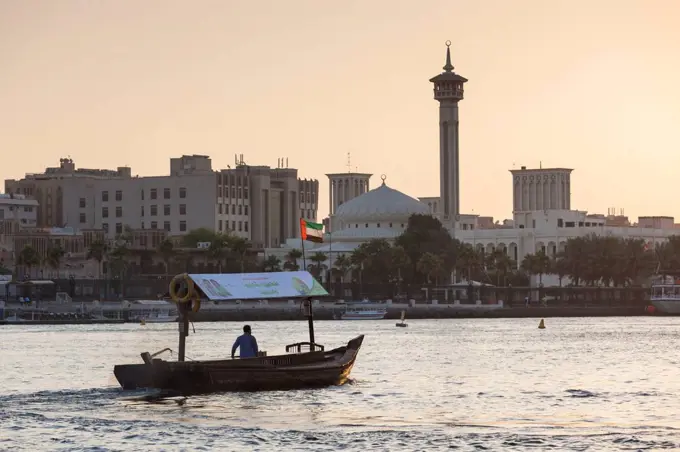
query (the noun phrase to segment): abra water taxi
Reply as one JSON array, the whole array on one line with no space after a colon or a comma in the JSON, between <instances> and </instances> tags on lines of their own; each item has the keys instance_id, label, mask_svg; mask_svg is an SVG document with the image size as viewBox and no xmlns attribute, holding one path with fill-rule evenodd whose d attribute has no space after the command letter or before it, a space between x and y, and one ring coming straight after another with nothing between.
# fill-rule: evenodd
<instances>
[{"instance_id":1,"label":"abra water taxi","mask_svg":"<svg viewBox=\"0 0 680 452\"><path fill-rule=\"evenodd\" d=\"M663 313L670 314L680 314L680 279L676 279L672 277L659 277L651 286L651 291L650 300L652 305L658 310Z\"/></svg>"},{"instance_id":2,"label":"abra water taxi","mask_svg":"<svg viewBox=\"0 0 680 452\"><path fill-rule=\"evenodd\" d=\"M177 308L175 304L162 300L136 300L129 305L130 312L129 316L130 320L148 323L168 323L177 322L178 318Z\"/></svg>"},{"instance_id":3,"label":"abra water taxi","mask_svg":"<svg viewBox=\"0 0 680 452\"><path fill-rule=\"evenodd\" d=\"M384 319L387 313L387 309L380 306L373 306L366 300L355 304L348 304L341 316L341 320L379 320Z\"/></svg>"},{"instance_id":4,"label":"abra water taxi","mask_svg":"<svg viewBox=\"0 0 680 452\"><path fill-rule=\"evenodd\" d=\"M279 390L320 387L343 384L347 381L364 338L362 334L343 346L326 351L323 345L315 343L312 303L312 297L329 296L326 291L307 271L240 274L187 274L177 275L170 284L170 295L177 304L179 316L179 342L176 361L166 361L155 357L171 349L164 349L153 354L146 352L140 354L144 363L116 365L113 373L124 390L152 388L160 390L164 396L183 396L218 392ZM218 302L265 298L302 299L301 305L308 320L309 341L294 343L285 347L286 354L271 356L262 351L255 358L186 361L185 350L191 316L200 309L201 300L209 300ZM224 346L218 346L219 350L223 352Z\"/></svg>"}]
</instances>

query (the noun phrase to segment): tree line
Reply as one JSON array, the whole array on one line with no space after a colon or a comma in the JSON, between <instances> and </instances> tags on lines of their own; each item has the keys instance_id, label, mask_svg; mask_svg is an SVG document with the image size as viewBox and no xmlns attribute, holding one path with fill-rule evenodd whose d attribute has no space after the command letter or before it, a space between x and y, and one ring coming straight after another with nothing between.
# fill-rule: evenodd
<instances>
[{"instance_id":1,"label":"tree line","mask_svg":"<svg viewBox=\"0 0 680 452\"><path fill-rule=\"evenodd\" d=\"M680 277L680 236L673 236L651 248L643 239L590 235L568 239L565 248L552 257L542 250L525 256L517 263L502 248L487 252L453 238L437 219L428 215L412 215L403 233L392 242L382 239L375 239L363 243L350 253L332 256L311 250L307 257L307 268L315 277L337 281L376 284L448 284L454 271L458 280L477 281L499 286L528 286L530 276L537 276L541 282L543 275L554 274L567 285L620 287L641 285L655 273ZM298 249L290 250L283 259L271 254L259 262L249 241L242 238L205 229L197 229L185 234L178 246L170 239L163 240L154 250L137 250L130 247L130 230L125 231L113 241L95 241L89 246L87 258L98 262L101 277L103 263L107 264L106 276L122 278L131 271L131 262L148 261L154 255L161 258L164 274L191 270L198 256L212 264L209 272L228 273L262 271L292 271L300 269L302 254ZM49 249L42 260L34 248L26 247L18 254L16 263L30 269L42 264L58 270L65 252L56 244ZM197 243L210 243L207 248L197 250Z\"/></svg>"}]
</instances>

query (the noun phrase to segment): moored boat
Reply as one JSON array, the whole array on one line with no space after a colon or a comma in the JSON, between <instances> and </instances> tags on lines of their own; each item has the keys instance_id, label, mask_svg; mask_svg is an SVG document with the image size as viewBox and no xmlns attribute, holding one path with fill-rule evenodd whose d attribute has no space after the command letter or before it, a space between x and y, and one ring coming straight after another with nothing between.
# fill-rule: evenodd
<instances>
[{"instance_id":1,"label":"moored boat","mask_svg":"<svg viewBox=\"0 0 680 452\"><path fill-rule=\"evenodd\" d=\"M672 277L661 277L651 285L650 302L659 312L667 314L680 314L680 279L676 279Z\"/></svg>"},{"instance_id":2,"label":"moored boat","mask_svg":"<svg viewBox=\"0 0 680 452\"><path fill-rule=\"evenodd\" d=\"M343 384L347 381L363 341L364 335L356 337L343 346L326 351L323 345L315 343L313 318L312 297L327 296L325 289L307 271L242 274L182 274L174 278L170 287L170 296L177 302L179 317L179 342L177 362L155 358L170 348L153 354L146 352L140 354L144 363L116 365L113 373L124 390L148 388L161 390L162 394L179 395L188 395L218 392L279 390L320 387ZM309 341L291 344L285 347L286 354L270 356L261 351L253 358L185 361L185 348L191 314L199 310L201 299L216 301L231 301L264 298L304 298L301 303L308 321Z\"/></svg>"},{"instance_id":3,"label":"moored boat","mask_svg":"<svg viewBox=\"0 0 680 452\"><path fill-rule=\"evenodd\" d=\"M387 309L380 306L373 306L366 300L358 303L350 303L346 305L345 309L342 313L340 318L343 320L379 320L384 319L387 313Z\"/></svg>"}]
</instances>

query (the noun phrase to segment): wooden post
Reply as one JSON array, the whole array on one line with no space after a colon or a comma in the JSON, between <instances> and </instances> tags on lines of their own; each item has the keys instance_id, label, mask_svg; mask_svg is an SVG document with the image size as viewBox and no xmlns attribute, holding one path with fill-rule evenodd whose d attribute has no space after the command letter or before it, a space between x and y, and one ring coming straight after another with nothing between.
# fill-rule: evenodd
<instances>
[{"instance_id":1,"label":"wooden post","mask_svg":"<svg viewBox=\"0 0 680 452\"><path fill-rule=\"evenodd\" d=\"M178 356L178 361L182 362L185 361L186 337L188 336L189 328L189 323L188 312L190 308L190 303L178 303L178 313L179 317L178 322L179 335Z\"/></svg>"},{"instance_id":2,"label":"wooden post","mask_svg":"<svg viewBox=\"0 0 680 452\"><path fill-rule=\"evenodd\" d=\"M308 316L309 337L309 341L311 344L315 344L314 330L313 319L313 312L312 301L311 297L307 299L308 307L307 318ZM314 350L311 345L310 347L310 351L314 351Z\"/></svg>"}]
</instances>

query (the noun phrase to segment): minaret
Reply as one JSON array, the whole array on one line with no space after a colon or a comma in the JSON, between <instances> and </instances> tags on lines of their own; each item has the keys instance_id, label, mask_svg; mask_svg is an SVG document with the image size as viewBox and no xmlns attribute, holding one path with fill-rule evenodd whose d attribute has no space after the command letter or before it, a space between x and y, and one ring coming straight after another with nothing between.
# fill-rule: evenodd
<instances>
[{"instance_id":1,"label":"minaret","mask_svg":"<svg viewBox=\"0 0 680 452\"><path fill-rule=\"evenodd\" d=\"M439 115L440 163L440 207L441 219L445 225L455 228L460 215L459 204L459 131L458 102L464 98L464 84L467 79L453 72L454 67L451 62L450 49L451 42L447 40L446 63L442 73L430 79L434 86L434 99L440 102Z\"/></svg>"}]
</instances>

